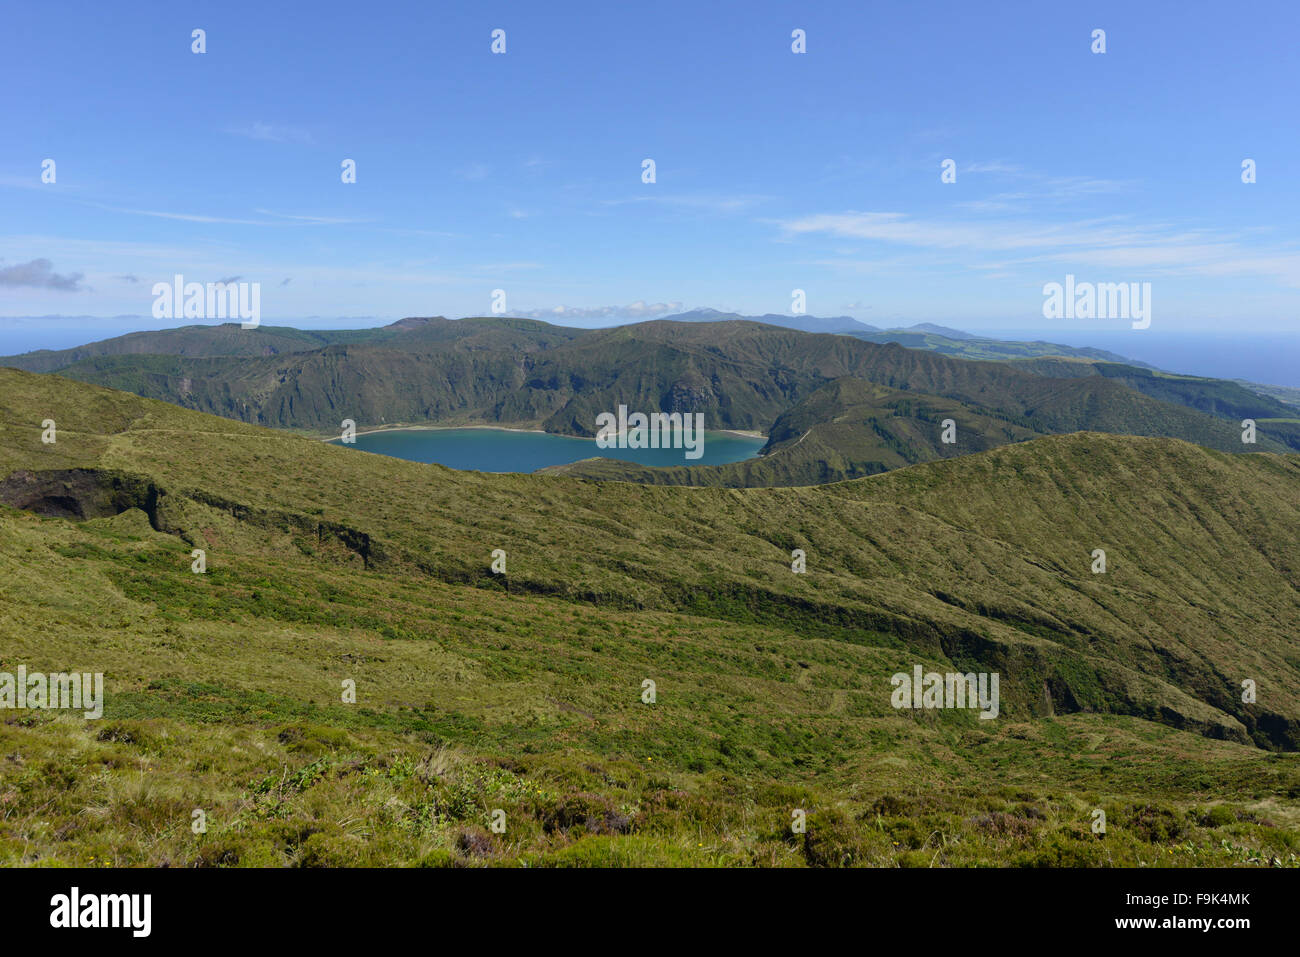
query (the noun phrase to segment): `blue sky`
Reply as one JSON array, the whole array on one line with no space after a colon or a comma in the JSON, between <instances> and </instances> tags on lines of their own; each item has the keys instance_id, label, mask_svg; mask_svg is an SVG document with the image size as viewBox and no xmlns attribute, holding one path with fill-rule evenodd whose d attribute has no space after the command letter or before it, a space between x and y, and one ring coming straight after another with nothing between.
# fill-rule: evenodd
<instances>
[{"instance_id":1,"label":"blue sky","mask_svg":"<svg viewBox=\"0 0 1300 957\"><path fill-rule=\"evenodd\" d=\"M263 323L360 326L410 315L486 315L493 288L506 290L508 312L585 325L703 306L749 313L790 312L792 288L805 289L809 314L853 316L882 327L930 320L970 329L1024 329L1049 340L1090 326L1087 320L1044 320L1042 286L1072 273L1082 281L1152 283L1152 331L1293 330L1300 324L1300 137L1297 133L1299 3L772 3L751 3L317 3L303 9L268 3L11 5L0 44L6 79L0 143L0 317L0 353L18 328L47 330L53 343L71 318L13 323L12 317L150 315L152 284L178 273L200 283L236 276L261 283ZM792 29L806 30L807 54L791 53ZM192 29L206 30L207 53L191 53ZM657 183L641 183L642 159L655 159ZM357 183L340 182L340 163L356 160ZM1256 160L1258 182L1240 182L1244 158ZM494 28L506 30L506 54L490 52ZM55 159L57 182L41 183L41 162ZM955 160L957 182L941 183L941 162ZM1090 52L1095 28L1106 30L1106 53ZM1090 327L1122 332L1129 323L1108 319Z\"/></svg>"}]
</instances>

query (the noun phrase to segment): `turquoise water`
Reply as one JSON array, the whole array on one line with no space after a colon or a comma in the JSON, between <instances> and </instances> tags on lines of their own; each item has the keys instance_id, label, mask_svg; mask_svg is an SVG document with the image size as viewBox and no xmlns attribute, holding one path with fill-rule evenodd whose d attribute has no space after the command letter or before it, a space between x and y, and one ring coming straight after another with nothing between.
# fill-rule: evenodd
<instances>
[{"instance_id":1,"label":"turquoise water","mask_svg":"<svg viewBox=\"0 0 1300 957\"><path fill-rule=\"evenodd\" d=\"M764 439L705 431L702 458L687 460L684 449L599 449L594 440L530 432L464 428L456 429L391 430L357 435L355 443L347 447L414 461L438 464L457 469L490 472L531 472L543 467L570 463L592 457L614 458L651 466L722 464L752 458L765 443Z\"/></svg>"}]
</instances>

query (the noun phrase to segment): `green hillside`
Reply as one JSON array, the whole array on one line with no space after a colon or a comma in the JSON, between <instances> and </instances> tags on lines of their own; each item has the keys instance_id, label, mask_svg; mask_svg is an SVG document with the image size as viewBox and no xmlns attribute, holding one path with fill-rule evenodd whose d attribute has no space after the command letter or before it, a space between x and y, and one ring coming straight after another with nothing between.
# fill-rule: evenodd
<instances>
[{"instance_id":1,"label":"green hillside","mask_svg":"<svg viewBox=\"0 0 1300 957\"><path fill-rule=\"evenodd\" d=\"M441 343L460 342L468 349L516 349L523 352L567 341L581 332L532 320L500 318L452 321L441 317L426 318L412 317L381 327L350 330L309 330L263 325L247 330L235 322L187 326L167 330L136 332L64 350L41 350L0 358L0 365L38 372L56 371L87 360L109 357L169 356L195 358L236 357L266 357L311 352L333 345L383 344L400 349L418 349Z\"/></svg>"},{"instance_id":2,"label":"green hillside","mask_svg":"<svg viewBox=\"0 0 1300 957\"><path fill-rule=\"evenodd\" d=\"M798 488L667 488L549 476L473 474L375 456L46 375L0 370L0 501L0 619L0 668L103 670L108 692L102 721L46 712L2 713L0 721L0 862L61 864L574 864L1165 865L1296 864L1300 856L1300 671L1293 632L1300 610L1300 456L1265 453L1230 455L1175 440L1085 433L1046 437L839 484ZM890 676L913 668L1000 673L1000 714L892 708ZM489 571L495 548L507 552L507 575ZM1104 839L1089 830L1096 808L1109 819ZM190 571L192 549L206 550L207 573ZM356 680L357 703L340 702L342 680ZM191 833L193 809L206 810L208 832ZM791 832L792 810L807 811L807 833ZM42 421L57 421L57 443L41 443ZM806 551L807 573L791 572L791 550ZM1107 550L1107 572L1090 571L1095 548ZM1256 703L1240 700L1245 679L1258 683ZM505 833L488 828L495 808L506 812ZM656 682L656 703L641 702L644 680Z\"/></svg>"},{"instance_id":3,"label":"green hillside","mask_svg":"<svg viewBox=\"0 0 1300 957\"><path fill-rule=\"evenodd\" d=\"M1151 397L1178 404L1227 419L1264 418L1293 415L1295 409L1279 399L1258 393L1238 382L1196 376L1180 375L1115 363L1069 360L1063 362L1045 358L1020 361L1017 366L1052 377L1099 376L1115 381Z\"/></svg>"},{"instance_id":4,"label":"green hillside","mask_svg":"<svg viewBox=\"0 0 1300 957\"><path fill-rule=\"evenodd\" d=\"M1116 362L1137 366L1146 365L1108 351L1089 347L1077 347L1041 341L1010 341L981 337L950 330L948 334L932 330L914 328L910 329L855 331L845 333L865 341L882 344L895 343L908 348L935 352L957 358L1000 361L1038 357L1068 357L1096 361Z\"/></svg>"},{"instance_id":5,"label":"green hillside","mask_svg":"<svg viewBox=\"0 0 1300 957\"><path fill-rule=\"evenodd\" d=\"M1267 397L1276 399L1284 404L1294 408L1300 408L1300 388L1257 384L1241 380L1232 380L1250 390Z\"/></svg>"},{"instance_id":6,"label":"green hillside","mask_svg":"<svg viewBox=\"0 0 1300 957\"><path fill-rule=\"evenodd\" d=\"M209 357L218 356L262 356L311 351L333 343L371 339L375 334L368 330L328 331L299 330L287 327L262 326L244 331L237 322L188 326L169 330L137 332L69 349L57 350L39 350L0 360L3 364L36 372L55 371L84 360L108 356L141 356L164 355Z\"/></svg>"},{"instance_id":7,"label":"green hillside","mask_svg":"<svg viewBox=\"0 0 1300 957\"><path fill-rule=\"evenodd\" d=\"M62 375L246 422L331 435L349 418L360 428L423 423L524 425L562 434L592 436L597 415L626 403L631 409L701 412L708 428L769 431L798 421L801 436L815 424L824 425L797 459L726 472L725 485L754 471L752 484L795 484L872 474L885 463L902 464L933 459L927 427L914 424L899 435L846 434L828 419L814 422L807 413L839 405L813 396L837 379L854 378L873 386L956 401L967 424L965 450L985 448L1014 436L1088 430L1175 437L1226 450L1240 450L1240 419L1257 418L1264 450L1300 447L1300 438L1284 422L1292 408L1224 381L1175 376L1109 363L1040 358L1013 363L977 361L834 334L814 334L746 321L684 323L657 321L610 329L574 330L530 320L486 319L408 319L381 329L327 335L280 329L241 330L233 325L139 334L60 353L36 353L2 360L35 371L57 370ZM975 434L989 418L999 420L985 435ZM815 446L828 452L822 460L808 455ZM767 452L781 451L775 438ZM896 407L887 417L898 425Z\"/></svg>"},{"instance_id":8,"label":"green hillside","mask_svg":"<svg viewBox=\"0 0 1300 957\"><path fill-rule=\"evenodd\" d=\"M1238 426L1179 406L1150 399L1107 379L1085 378L1020 383L1015 395L988 395L989 406L876 385L860 379L842 378L825 385L775 421L760 458L718 466L645 467L604 457L551 468L547 472L587 478L656 484L746 487L819 484L861 477L912 464L977 452L1043 435L1086 430L1175 437L1225 451L1283 451L1300 446L1300 430L1292 420L1259 419L1260 434L1254 446L1243 446ZM943 442L944 421L955 423L954 443Z\"/></svg>"}]
</instances>

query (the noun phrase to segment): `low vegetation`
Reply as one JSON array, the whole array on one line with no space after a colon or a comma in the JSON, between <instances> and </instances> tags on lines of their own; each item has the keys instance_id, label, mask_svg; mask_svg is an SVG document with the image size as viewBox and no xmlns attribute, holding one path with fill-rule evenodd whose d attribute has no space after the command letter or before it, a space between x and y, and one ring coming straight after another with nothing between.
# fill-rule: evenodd
<instances>
[{"instance_id":1,"label":"low vegetation","mask_svg":"<svg viewBox=\"0 0 1300 957\"><path fill-rule=\"evenodd\" d=\"M59 711L0 710L0 861L6 864L224 866L287 865L1095 866L1297 865L1300 853L1300 671L1294 632L1300 608L1300 456L1222 453L1175 440L1084 433L1040 438L840 484L797 488L669 488L544 476L472 474L373 456L56 377L0 369L0 614L0 669L103 671L107 690L102 720ZM969 710L895 710L889 677L919 664L927 670L1000 673L1001 714L988 722ZM57 442L41 443L43 420L57 421ZM506 574L490 571L493 549L505 551ZM1258 684L1258 701L1242 702L1242 680ZM1091 571L1095 548L1108 554L1105 574ZM807 572L791 571L793 550L806 552ZM206 573L191 571L194 549L205 551Z\"/></svg>"}]
</instances>

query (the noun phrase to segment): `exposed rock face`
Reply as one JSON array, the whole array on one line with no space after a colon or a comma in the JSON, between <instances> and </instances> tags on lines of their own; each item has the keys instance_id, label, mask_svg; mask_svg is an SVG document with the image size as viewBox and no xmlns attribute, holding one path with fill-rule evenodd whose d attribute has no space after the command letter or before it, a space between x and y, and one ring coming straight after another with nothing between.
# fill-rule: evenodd
<instances>
[{"instance_id":1,"label":"exposed rock face","mask_svg":"<svg viewBox=\"0 0 1300 957\"><path fill-rule=\"evenodd\" d=\"M151 525L158 531L158 501L161 493L155 484L145 479L123 473L97 469L68 469L41 471L18 470L0 482L0 503L46 516L82 520L114 516L134 507L148 514Z\"/></svg>"},{"instance_id":2,"label":"exposed rock face","mask_svg":"<svg viewBox=\"0 0 1300 957\"><path fill-rule=\"evenodd\" d=\"M101 469L17 470L0 482L0 504L46 516L79 521L114 516L134 508L147 514L151 528L193 542L195 537L187 532L176 506L187 501L226 512L238 521L262 528L315 536L318 542L337 541L369 567L388 559L383 550L366 532L337 523L320 521L313 517L294 512L254 508L199 491L183 492L178 496L171 496L148 479L126 473Z\"/></svg>"}]
</instances>

